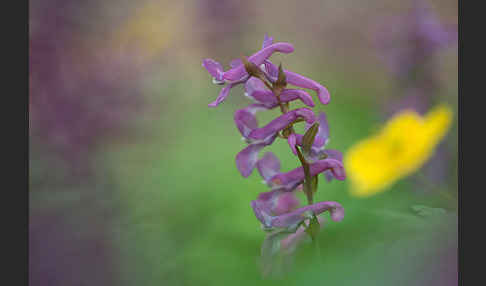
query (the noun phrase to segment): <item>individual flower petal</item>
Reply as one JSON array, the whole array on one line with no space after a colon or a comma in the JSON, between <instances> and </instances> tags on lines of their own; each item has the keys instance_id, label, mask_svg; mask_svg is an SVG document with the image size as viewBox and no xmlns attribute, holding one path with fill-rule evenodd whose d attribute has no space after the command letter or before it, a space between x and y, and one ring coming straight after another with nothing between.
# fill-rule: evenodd
<instances>
[{"instance_id":1,"label":"individual flower petal","mask_svg":"<svg viewBox=\"0 0 486 286\"><path fill-rule=\"evenodd\" d=\"M210 107L215 107L219 105L220 103L224 101L229 94L230 90L237 85L238 85L245 82L248 78L248 76L247 76L238 81L232 82L231 82L223 88L221 90L216 100L208 105Z\"/></svg>"},{"instance_id":2,"label":"individual flower petal","mask_svg":"<svg viewBox=\"0 0 486 286\"><path fill-rule=\"evenodd\" d=\"M263 143L258 144L251 144L238 153L236 157L236 164L237 168L243 177L247 177L251 175L252 172L255 167L258 160L259 151L267 145Z\"/></svg>"},{"instance_id":3,"label":"individual flower petal","mask_svg":"<svg viewBox=\"0 0 486 286\"><path fill-rule=\"evenodd\" d=\"M278 76L278 71L279 71L278 67L268 60L265 60L264 63L265 69L268 75L272 78L273 78L273 81L277 81L276 80Z\"/></svg>"},{"instance_id":4,"label":"individual flower petal","mask_svg":"<svg viewBox=\"0 0 486 286\"><path fill-rule=\"evenodd\" d=\"M280 172L280 162L278 158L271 152L267 152L261 159L259 159L256 166L261 176L266 180L270 179L272 177Z\"/></svg>"},{"instance_id":5,"label":"individual flower petal","mask_svg":"<svg viewBox=\"0 0 486 286\"><path fill-rule=\"evenodd\" d=\"M304 180L305 176L304 172L303 167L299 167L291 171L285 173L281 173L274 176L270 179L270 184L274 187L281 187L290 190L294 188L298 185ZM344 180L346 176L343 165L340 161L333 159L323 159L325 160L320 160L313 163L309 166L311 176L315 176L327 170L331 170L334 177L339 180Z\"/></svg>"},{"instance_id":6,"label":"individual flower petal","mask_svg":"<svg viewBox=\"0 0 486 286\"><path fill-rule=\"evenodd\" d=\"M238 58L239 59L234 59L230 62L230 66L231 68L235 68L243 64L242 60Z\"/></svg>"},{"instance_id":7,"label":"individual flower petal","mask_svg":"<svg viewBox=\"0 0 486 286\"><path fill-rule=\"evenodd\" d=\"M313 214L317 215L322 213L326 211L330 211L330 215L332 220L337 222L342 220L344 217L344 209L339 203L331 201L327 201L325 202L321 202L311 205L300 208L292 212L273 217L269 227L285 228L291 226L298 224L307 218L310 218Z\"/></svg>"},{"instance_id":8,"label":"individual flower petal","mask_svg":"<svg viewBox=\"0 0 486 286\"><path fill-rule=\"evenodd\" d=\"M343 158L343 156L341 152L337 150L327 149L325 150L323 150L322 153L326 154L328 159L334 159L339 161L342 162ZM324 172L324 176L325 175L327 181L330 182L334 177L331 171L328 170Z\"/></svg>"},{"instance_id":9,"label":"individual flower petal","mask_svg":"<svg viewBox=\"0 0 486 286\"><path fill-rule=\"evenodd\" d=\"M294 155L296 156L298 155L297 152L296 148L297 140L297 134L294 133L290 134L288 138L287 137L288 143Z\"/></svg>"},{"instance_id":10,"label":"individual flower petal","mask_svg":"<svg viewBox=\"0 0 486 286\"><path fill-rule=\"evenodd\" d=\"M271 94L271 91L267 89L263 82L259 79L254 77L251 77L250 79L246 81L245 86L245 92L249 95L247 96L253 97L253 93L258 92L270 92Z\"/></svg>"},{"instance_id":11,"label":"individual flower petal","mask_svg":"<svg viewBox=\"0 0 486 286\"><path fill-rule=\"evenodd\" d=\"M204 59L202 65L202 66L206 68L207 70L216 80L221 81L223 80L223 68L221 64L212 59Z\"/></svg>"},{"instance_id":12,"label":"individual flower petal","mask_svg":"<svg viewBox=\"0 0 486 286\"><path fill-rule=\"evenodd\" d=\"M257 52L248 58L248 60L258 66L259 66L274 53L277 52L286 53L290 53L294 51L293 45L286 43L276 43L269 46ZM231 81L235 81L240 79L247 75L244 65L240 65L227 71L223 74L223 79Z\"/></svg>"},{"instance_id":13,"label":"individual flower petal","mask_svg":"<svg viewBox=\"0 0 486 286\"><path fill-rule=\"evenodd\" d=\"M325 149L324 152L328 157L330 159L334 159L339 161L342 162L343 158L343 156L341 152L337 150L329 149Z\"/></svg>"},{"instance_id":14,"label":"individual flower petal","mask_svg":"<svg viewBox=\"0 0 486 286\"><path fill-rule=\"evenodd\" d=\"M258 122L255 116L255 113L250 110L246 108L235 111L234 120L237 127L243 137L247 138L251 131L257 128L258 128Z\"/></svg>"},{"instance_id":15,"label":"individual flower petal","mask_svg":"<svg viewBox=\"0 0 486 286\"><path fill-rule=\"evenodd\" d=\"M306 105L310 107L314 107L315 105L312 99L312 98L306 91L297 89L284 89L280 95L280 100L283 102L289 102L294 100L299 99Z\"/></svg>"},{"instance_id":16,"label":"individual flower petal","mask_svg":"<svg viewBox=\"0 0 486 286\"><path fill-rule=\"evenodd\" d=\"M281 130L285 129L289 124L296 120L300 117L305 118L306 122L311 123L315 122L315 116L312 110L305 108L300 108L288 112L273 120L265 126L254 130L249 134L249 138L255 139L257 140L261 140L275 134Z\"/></svg>"},{"instance_id":17,"label":"individual flower petal","mask_svg":"<svg viewBox=\"0 0 486 286\"><path fill-rule=\"evenodd\" d=\"M288 84L291 84L299 87L306 88L314 90L317 94L319 99L322 104L328 104L330 100L330 95L328 91L325 87L314 81L310 79L296 73L286 70L285 69L286 79Z\"/></svg>"},{"instance_id":18,"label":"individual flower petal","mask_svg":"<svg viewBox=\"0 0 486 286\"><path fill-rule=\"evenodd\" d=\"M314 215L318 215L326 211L330 211L332 221L339 221L343 219L344 215L344 210L340 204L336 202L330 201L321 202L299 208L293 211L281 214L282 215L273 215L269 208L269 204L266 202L275 194L268 194L269 198L263 198L259 197L259 199L252 201L251 204L256 217L262 224L265 229L282 228L295 231L300 224L306 219L310 218Z\"/></svg>"}]
</instances>

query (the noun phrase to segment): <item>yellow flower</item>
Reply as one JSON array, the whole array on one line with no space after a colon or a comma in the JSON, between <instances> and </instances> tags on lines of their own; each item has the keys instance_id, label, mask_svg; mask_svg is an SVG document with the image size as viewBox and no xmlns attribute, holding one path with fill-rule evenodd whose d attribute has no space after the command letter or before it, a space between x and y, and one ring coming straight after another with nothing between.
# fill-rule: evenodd
<instances>
[{"instance_id":1,"label":"yellow flower","mask_svg":"<svg viewBox=\"0 0 486 286\"><path fill-rule=\"evenodd\" d=\"M356 144L349 149L344 159L344 165L351 184L351 194L360 197L370 196L384 191L399 179L409 175L421 167L432 155L437 145L447 132L450 127L452 119L452 110L445 106L439 106L430 111L424 117L411 110L406 110L399 113L389 120L379 133Z\"/></svg>"}]
</instances>

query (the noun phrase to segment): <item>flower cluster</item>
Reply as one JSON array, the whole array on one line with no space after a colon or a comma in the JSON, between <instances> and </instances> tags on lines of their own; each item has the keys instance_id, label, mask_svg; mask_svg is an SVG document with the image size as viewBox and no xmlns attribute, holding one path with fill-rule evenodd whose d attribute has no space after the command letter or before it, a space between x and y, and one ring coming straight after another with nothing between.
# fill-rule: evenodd
<instances>
[{"instance_id":1,"label":"flower cluster","mask_svg":"<svg viewBox=\"0 0 486 286\"><path fill-rule=\"evenodd\" d=\"M248 177L256 167L270 191L261 193L251 204L256 217L262 223L262 228L270 233L264 243L262 249L262 256L272 250L292 249L306 231L313 239L320 226L317 215L329 210L333 221L340 221L344 215L344 211L340 203L328 201L313 203L313 194L317 191L318 175L324 173L328 180L334 179L345 180L345 175L341 153L336 150L330 150L325 148L329 140L329 130L325 113L315 115L311 108L315 106L312 96L305 90L287 88L287 84L315 91L320 102L325 105L330 101L330 95L326 88L317 82L273 64L268 58L274 53L291 53L294 49L290 43L273 43L273 39L265 35L262 49L251 56L231 61L229 70L225 71L221 64L211 59L203 59L203 65L213 78L214 83L224 85L215 101L208 105L214 108L224 101L233 87L240 84L244 85L245 95L255 102L235 112L234 118L235 124L248 145L236 155L236 166L243 177ZM267 152L259 159L259 153L261 149L272 144L278 137L287 140L292 153L297 156L302 166L287 172L281 172L279 159L271 152ZM262 127L257 123L256 112L278 108L283 114ZM302 188L308 200L308 206L300 207L295 193ZM304 120L306 124L305 134L297 134L294 130L293 125ZM290 110L289 104L297 99L308 107Z\"/></svg>"}]
</instances>

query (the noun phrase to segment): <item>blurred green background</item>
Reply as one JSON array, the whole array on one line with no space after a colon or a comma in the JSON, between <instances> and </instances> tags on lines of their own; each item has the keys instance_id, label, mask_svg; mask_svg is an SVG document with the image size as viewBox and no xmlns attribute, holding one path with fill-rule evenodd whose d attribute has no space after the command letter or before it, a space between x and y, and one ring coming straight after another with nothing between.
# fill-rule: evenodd
<instances>
[{"instance_id":1,"label":"blurred green background","mask_svg":"<svg viewBox=\"0 0 486 286\"><path fill-rule=\"evenodd\" d=\"M296 49L291 55L272 55L272 61L311 78L327 87L332 101L326 106L318 104L314 110L326 112L330 127L330 148L346 152L352 145L379 129L387 117L383 111L386 102L402 95L401 85L379 58L380 51L372 45L376 27L391 15L407 13L412 2L402 1L211 1L31 1L29 6L30 70L30 113L29 268L31 285L392 285L457 285L457 45L437 52L436 78L441 88L434 98L453 107L455 112L454 124L440 147L444 170L436 178L429 172L435 168L428 163L413 175L398 182L387 192L364 199L350 197L348 181L321 182L315 201L330 200L339 202L345 208L345 218L340 222L328 221L317 238L322 254L318 257L312 244L306 241L296 250L292 264L276 277L263 278L259 267L260 249L264 235L249 203L267 189L256 171L248 179L242 178L235 166L235 156L245 145L233 121L233 112L251 103L238 86L217 109L206 106L217 97L220 87L212 84L209 75L201 65L202 58L213 58L227 66L231 59L258 51L266 32L277 41L291 42ZM441 21L457 24L457 1L428 1ZM279 140L266 150L278 154L284 170L294 169L299 162L291 153L286 142ZM278 109L258 116L262 123L278 115Z\"/></svg>"}]
</instances>

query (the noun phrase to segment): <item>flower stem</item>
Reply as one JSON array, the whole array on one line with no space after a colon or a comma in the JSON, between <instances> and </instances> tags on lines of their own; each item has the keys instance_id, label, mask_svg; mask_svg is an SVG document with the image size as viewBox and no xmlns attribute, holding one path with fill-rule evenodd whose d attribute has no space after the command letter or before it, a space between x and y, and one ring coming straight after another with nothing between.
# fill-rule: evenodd
<instances>
[{"instance_id":1,"label":"flower stem","mask_svg":"<svg viewBox=\"0 0 486 286\"><path fill-rule=\"evenodd\" d=\"M309 164L308 164L298 146L296 148L299 160L304 170L305 177L304 182L304 192L306 195L309 206L313 203L313 193L311 183L311 177ZM275 83L268 83L264 77L259 77L260 80L273 92L276 97L281 111L283 115L288 112L289 108L288 104L283 103L280 99L280 95L282 88L275 85ZM286 137L291 134L296 133L291 124L289 127L285 129L288 132L283 132Z\"/></svg>"}]
</instances>

